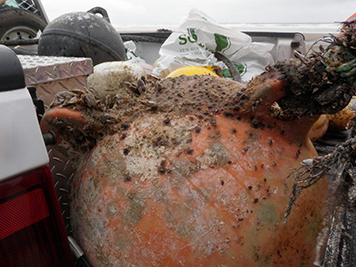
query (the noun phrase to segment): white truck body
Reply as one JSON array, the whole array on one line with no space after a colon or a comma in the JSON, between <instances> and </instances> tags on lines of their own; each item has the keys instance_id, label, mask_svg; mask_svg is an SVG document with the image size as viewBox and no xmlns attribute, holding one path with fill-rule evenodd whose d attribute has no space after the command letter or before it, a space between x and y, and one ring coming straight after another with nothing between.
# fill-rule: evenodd
<instances>
[{"instance_id":1,"label":"white truck body","mask_svg":"<svg viewBox=\"0 0 356 267\"><path fill-rule=\"evenodd\" d=\"M1 91L0 104L0 123L1 127L0 136L0 181L21 174L48 164L49 160L47 152L37 120L35 108L27 88L20 89L2 92Z\"/></svg>"}]
</instances>

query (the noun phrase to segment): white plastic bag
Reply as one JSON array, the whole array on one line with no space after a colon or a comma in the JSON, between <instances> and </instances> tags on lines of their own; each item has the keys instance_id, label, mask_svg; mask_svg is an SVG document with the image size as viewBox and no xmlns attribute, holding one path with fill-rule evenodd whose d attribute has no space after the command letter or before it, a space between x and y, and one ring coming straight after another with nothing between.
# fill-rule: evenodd
<instances>
[{"instance_id":1,"label":"white plastic bag","mask_svg":"<svg viewBox=\"0 0 356 267\"><path fill-rule=\"evenodd\" d=\"M241 75L243 81L247 81L252 77L262 72L267 64L273 64L273 58L269 52L273 47L273 44L267 43L255 43L251 41L251 36L217 23L203 12L193 8L183 20L177 31L173 32L167 39L161 47L160 52L160 57L152 73L153 76L163 78L174 70L180 67L190 65L218 65L223 68L227 68L222 62L218 62L213 53L217 51L221 52L236 64L243 68Z\"/></svg>"},{"instance_id":2,"label":"white plastic bag","mask_svg":"<svg viewBox=\"0 0 356 267\"><path fill-rule=\"evenodd\" d=\"M126 55L127 61L129 61L133 63L146 63L144 59L143 59L137 55L136 54L136 46L134 42L132 41L127 41L123 43L126 51Z\"/></svg>"},{"instance_id":3,"label":"white plastic bag","mask_svg":"<svg viewBox=\"0 0 356 267\"><path fill-rule=\"evenodd\" d=\"M139 56L137 54L137 49L136 44L132 41L127 41L123 43L126 51L126 61L138 64L142 67L147 75L151 75L151 74L153 70L153 66L149 64L147 64L145 60Z\"/></svg>"}]
</instances>

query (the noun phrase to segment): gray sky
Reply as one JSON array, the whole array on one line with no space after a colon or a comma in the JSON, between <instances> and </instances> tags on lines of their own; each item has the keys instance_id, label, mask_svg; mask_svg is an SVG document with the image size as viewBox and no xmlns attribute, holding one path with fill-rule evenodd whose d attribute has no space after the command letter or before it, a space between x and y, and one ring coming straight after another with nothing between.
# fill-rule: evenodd
<instances>
[{"instance_id":1,"label":"gray sky","mask_svg":"<svg viewBox=\"0 0 356 267\"><path fill-rule=\"evenodd\" d=\"M265 0L178 0L174 1L162 0L102 0L98 1L94 0L63 0L59 1L47 0L41 0L50 20L52 20L65 13L81 11L86 11L93 7L98 6L105 8L108 12L113 25L118 26L150 24L157 25L174 24L178 25L183 17L188 13L191 8L196 8L204 12L219 23L333 23L337 21L343 21L351 15L356 12L356 0Z\"/></svg>"}]
</instances>

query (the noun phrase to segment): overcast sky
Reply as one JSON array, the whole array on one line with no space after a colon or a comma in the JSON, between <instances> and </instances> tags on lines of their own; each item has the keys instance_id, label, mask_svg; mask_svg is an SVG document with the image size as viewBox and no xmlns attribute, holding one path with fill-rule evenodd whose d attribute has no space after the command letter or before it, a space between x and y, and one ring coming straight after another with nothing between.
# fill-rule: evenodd
<instances>
[{"instance_id":1,"label":"overcast sky","mask_svg":"<svg viewBox=\"0 0 356 267\"><path fill-rule=\"evenodd\" d=\"M151 24L155 25L174 24L178 25L183 17L188 13L191 8L196 8L204 12L219 23L331 23L343 21L351 15L356 12L356 0L177 0L175 1L163 0L63 0L59 1L47 0L41 0L50 21L65 13L81 11L86 11L94 7L99 6L104 8L108 11L112 24L116 26Z\"/></svg>"}]
</instances>

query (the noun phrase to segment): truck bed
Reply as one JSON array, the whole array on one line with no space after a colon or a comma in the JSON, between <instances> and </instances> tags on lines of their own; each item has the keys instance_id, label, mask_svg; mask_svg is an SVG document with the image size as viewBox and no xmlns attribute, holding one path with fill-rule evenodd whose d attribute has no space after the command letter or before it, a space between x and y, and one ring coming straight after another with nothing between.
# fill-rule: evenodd
<instances>
[{"instance_id":1,"label":"truck bed","mask_svg":"<svg viewBox=\"0 0 356 267\"><path fill-rule=\"evenodd\" d=\"M74 89L84 89L86 86L86 77L93 72L93 68L91 60L86 58L64 58L44 57L33 55L23 55L19 57L25 72L27 86L35 86L37 90L37 96L45 102L45 108L49 106L55 94L60 91ZM356 214L351 205L345 205L344 210L340 213L335 213L334 219L335 223L330 226L330 233L325 254L323 266L356 266L355 244L356 234L352 226L356 224ZM50 166L68 235L71 235L71 231L69 221L70 216L69 207L71 184L74 169L70 162L67 158L50 146L47 146L50 162ZM298 33L247 32L255 41L270 42L275 45L272 55L276 61L291 57L293 54L293 43L298 42L303 52L307 53L307 45L302 33ZM169 31L146 33L128 33L122 34L123 41L133 41L137 48L137 55L145 59L148 64L153 64L159 56L159 50L161 45L169 35ZM325 135L314 143L319 155L324 156L332 152L336 146L340 145L350 138L350 131L340 132L334 132L328 131ZM328 178L331 182L335 177L329 176ZM340 227L342 224L344 228Z\"/></svg>"}]
</instances>

